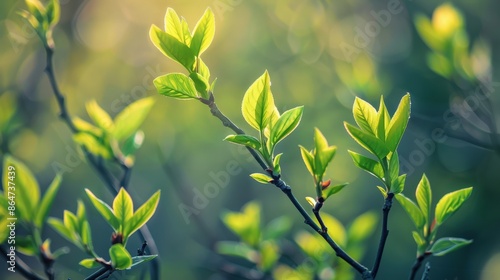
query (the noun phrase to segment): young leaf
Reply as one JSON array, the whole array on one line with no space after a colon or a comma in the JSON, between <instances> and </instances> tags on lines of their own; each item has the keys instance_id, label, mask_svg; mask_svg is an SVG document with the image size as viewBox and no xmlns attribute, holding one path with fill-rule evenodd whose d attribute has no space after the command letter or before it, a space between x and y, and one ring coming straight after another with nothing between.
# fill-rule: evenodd
<instances>
[{"instance_id":1,"label":"young leaf","mask_svg":"<svg viewBox=\"0 0 500 280\"><path fill-rule=\"evenodd\" d=\"M130 219L133 215L133 203L132 199L127 191L122 187L119 191L113 202L113 208L114 216L118 219L119 223L122 227L128 219Z\"/></svg>"},{"instance_id":2,"label":"young leaf","mask_svg":"<svg viewBox=\"0 0 500 280\"><path fill-rule=\"evenodd\" d=\"M264 272L270 270L278 260L280 256L280 252L279 248L275 242L273 241L263 241L260 245L260 261L258 264L259 269Z\"/></svg>"},{"instance_id":3,"label":"young leaf","mask_svg":"<svg viewBox=\"0 0 500 280\"><path fill-rule=\"evenodd\" d=\"M131 218L126 221L124 226L123 235L127 238L140 228L152 217L155 212L159 202L160 196L161 191L159 190L150 197L143 205L138 208Z\"/></svg>"},{"instance_id":4,"label":"young leaf","mask_svg":"<svg viewBox=\"0 0 500 280\"><path fill-rule=\"evenodd\" d=\"M157 257L157 255L144 255L140 256L136 256L132 257L132 263L131 268L144 262L150 261L151 260Z\"/></svg>"},{"instance_id":5,"label":"young leaf","mask_svg":"<svg viewBox=\"0 0 500 280\"><path fill-rule=\"evenodd\" d=\"M283 113L276 122L272 128L270 132L270 140L273 146L286 137L292 132L294 131L300 122L303 112L303 106L300 106L289 110Z\"/></svg>"},{"instance_id":6,"label":"young leaf","mask_svg":"<svg viewBox=\"0 0 500 280\"><path fill-rule=\"evenodd\" d=\"M347 131L354 140L364 148L376 156L380 159L383 159L390 151L384 143L379 139L367 132L359 129L345 122L344 123L345 127Z\"/></svg>"},{"instance_id":7,"label":"young leaf","mask_svg":"<svg viewBox=\"0 0 500 280\"><path fill-rule=\"evenodd\" d=\"M379 110L377 114L376 121L377 128L376 133L376 137L384 142L385 142L385 136L386 124L389 123L389 120L385 118L388 117L388 112L384 102L383 96L381 96Z\"/></svg>"},{"instance_id":8,"label":"young leaf","mask_svg":"<svg viewBox=\"0 0 500 280\"><path fill-rule=\"evenodd\" d=\"M353 114L355 121L362 130L369 133L375 137L377 129L377 113L375 109L372 105L365 101L357 97L356 97L354 102L353 109Z\"/></svg>"},{"instance_id":9,"label":"young leaf","mask_svg":"<svg viewBox=\"0 0 500 280\"><path fill-rule=\"evenodd\" d=\"M387 199L387 192L386 188L380 187L382 186L377 186L377 187L383 196L385 200L386 197Z\"/></svg>"},{"instance_id":10,"label":"young leaf","mask_svg":"<svg viewBox=\"0 0 500 280\"><path fill-rule=\"evenodd\" d=\"M420 256L425 253L425 251L427 246L427 242L417 231L414 231L413 230L412 235L417 245L417 256Z\"/></svg>"},{"instance_id":11,"label":"young leaf","mask_svg":"<svg viewBox=\"0 0 500 280\"><path fill-rule=\"evenodd\" d=\"M391 153L391 156L389 162L389 170L390 178L387 179L389 180L393 180L398 177L399 177L399 173L400 169L399 159L397 151L395 151Z\"/></svg>"},{"instance_id":12,"label":"young leaf","mask_svg":"<svg viewBox=\"0 0 500 280\"><path fill-rule=\"evenodd\" d=\"M315 128L314 134L315 152L314 159L315 169L315 173L318 178L318 180L322 180L324 174L328 165L334 157L337 148L334 146L329 146L329 145L326 139L319 129Z\"/></svg>"},{"instance_id":13,"label":"young leaf","mask_svg":"<svg viewBox=\"0 0 500 280\"><path fill-rule=\"evenodd\" d=\"M423 214L416 204L411 200L402 194L400 193L395 195L395 196L397 200L410 217L415 225L417 229L422 230L425 223Z\"/></svg>"},{"instance_id":14,"label":"young leaf","mask_svg":"<svg viewBox=\"0 0 500 280\"><path fill-rule=\"evenodd\" d=\"M79 132L84 132L92 135L96 138L100 138L103 134L103 130L77 117L72 118L73 123Z\"/></svg>"},{"instance_id":15,"label":"young leaf","mask_svg":"<svg viewBox=\"0 0 500 280\"><path fill-rule=\"evenodd\" d=\"M104 145L101 141L94 136L90 134L82 132L81 132L79 133L78 133L73 136L73 140L80 145L81 145L86 148L89 152L95 155L100 156L103 158L107 159L111 158L112 154L109 147Z\"/></svg>"},{"instance_id":16,"label":"young leaf","mask_svg":"<svg viewBox=\"0 0 500 280\"><path fill-rule=\"evenodd\" d=\"M314 198L310 197L305 197L306 201L313 207L315 207L316 201Z\"/></svg>"},{"instance_id":17,"label":"young leaf","mask_svg":"<svg viewBox=\"0 0 500 280\"><path fill-rule=\"evenodd\" d=\"M35 178L27 166L12 157L7 155L4 160L3 173L3 184L4 190L14 182L16 189L16 212L20 218L28 222L33 221L40 199L40 191L39 186ZM10 166L15 167L15 176L8 170ZM12 177L12 180L8 179Z\"/></svg>"},{"instance_id":18,"label":"young leaf","mask_svg":"<svg viewBox=\"0 0 500 280\"><path fill-rule=\"evenodd\" d=\"M116 116L114 121L115 125L112 135L117 141L121 141L134 134L139 128L149 113L151 109L154 104L154 99L150 97L144 98L134 102L128 106Z\"/></svg>"},{"instance_id":19,"label":"young leaf","mask_svg":"<svg viewBox=\"0 0 500 280\"><path fill-rule=\"evenodd\" d=\"M109 255L110 255L112 267L115 269L120 270L129 269L132 264L132 258L130 254L122 244L118 243L111 246L109 250Z\"/></svg>"},{"instance_id":20,"label":"young leaf","mask_svg":"<svg viewBox=\"0 0 500 280\"><path fill-rule=\"evenodd\" d=\"M450 237L446 238L441 238L436 241L432 246L430 250L431 253L435 256L442 256L468 244L472 243L472 240L468 240L460 238L455 238Z\"/></svg>"},{"instance_id":21,"label":"young leaf","mask_svg":"<svg viewBox=\"0 0 500 280\"><path fill-rule=\"evenodd\" d=\"M281 157L283 154L284 153L279 153L281 154L276 155L273 160L273 171L278 174L282 173L281 172L280 161Z\"/></svg>"},{"instance_id":22,"label":"young leaf","mask_svg":"<svg viewBox=\"0 0 500 280\"><path fill-rule=\"evenodd\" d=\"M105 131L107 131L113 127L113 121L107 112L99 106L99 105L94 99L86 103L86 109L88 114L94 123L99 127Z\"/></svg>"},{"instance_id":23,"label":"young leaf","mask_svg":"<svg viewBox=\"0 0 500 280\"><path fill-rule=\"evenodd\" d=\"M274 109L275 107L273 97L270 88L270 77L267 71L261 76L249 87L244 96L242 104L242 114L247 123L255 129L259 131L263 131L269 123L271 118L274 113Z\"/></svg>"},{"instance_id":24,"label":"young leaf","mask_svg":"<svg viewBox=\"0 0 500 280\"><path fill-rule=\"evenodd\" d=\"M118 219L115 215L111 207L107 204L101 200L96 197L90 190L86 189L85 190L90 200L96 209L111 226L115 231L118 231L120 227L120 223Z\"/></svg>"},{"instance_id":25,"label":"young leaf","mask_svg":"<svg viewBox=\"0 0 500 280\"><path fill-rule=\"evenodd\" d=\"M315 173L314 162L314 158L312 154L307 149L302 146L299 145L300 150L302 158L308 170L313 177Z\"/></svg>"},{"instance_id":26,"label":"young leaf","mask_svg":"<svg viewBox=\"0 0 500 280\"><path fill-rule=\"evenodd\" d=\"M180 41L175 37L163 31L155 25L152 25L150 29L150 38L153 43L162 53L168 57L184 66L187 70L191 72L193 68L195 61L195 55L189 47L185 44Z\"/></svg>"},{"instance_id":27,"label":"young leaf","mask_svg":"<svg viewBox=\"0 0 500 280\"><path fill-rule=\"evenodd\" d=\"M259 140L252 136L239 134L240 135L230 135L225 138L224 141L232 142L233 143L243 145L254 149L258 151L261 147L261 142L260 144Z\"/></svg>"},{"instance_id":28,"label":"young leaf","mask_svg":"<svg viewBox=\"0 0 500 280\"><path fill-rule=\"evenodd\" d=\"M201 94L201 97L205 99L209 99L208 91L209 89L209 84L208 80L200 74L195 72L192 72L189 76L189 77L193 82L195 86L196 91Z\"/></svg>"},{"instance_id":29,"label":"young leaf","mask_svg":"<svg viewBox=\"0 0 500 280\"><path fill-rule=\"evenodd\" d=\"M70 230L72 232L79 234L80 232L79 224L77 219L75 215L71 212L67 210L64 210L63 215L63 220L64 226Z\"/></svg>"},{"instance_id":30,"label":"young leaf","mask_svg":"<svg viewBox=\"0 0 500 280\"><path fill-rule=\"evenodd\" d=\"M159 94L179 99L194 99L198 98L194 82L185 75L180 73L171 73L155 78L153 82Z\"/></svg>"},{"instance_id":31,"label":"young leaf","mask_svg":"<svg viewBox=\"0 0 500 280\"><path fill-rule=\"evenodd\" d=\"M292 226L292 222L290 218L286 216L282 216L274 219L268 223L264 229L263 234L263 239L266 240L275 240L282 237L283 236L287 233L288 233L290 229Z\"/></svg>"},{"instance_id":32,"label":"young leaf","mask_svg":"<svg viewBox=\"0 0 500 280\"><path fill-rule=\"evenodd\" d=\"M185 34L182 22L181 21L175 10L169 7L166 12L164 21L165 23L165 29L166 33L170 35L179 41L183 43L188 46L190 45L191 37L188 30L189 37L186 37Z\"/></svg>"},{"instance_id":33,"label":"young leaf","mask_svg":"<svg viewBox=\"0 0 500 280\"><path fill-rule=\"evenodd\" d=\"M62 179L62 175L57 175L54 179L45 193L37 210L35 214L36 215L35 220L35 226L41 230L47 218L48 213L52 206L55 197L58 191Z\"/></svg>"},{"instance_id":34,"label":"young leaf","mask_svg":"<svg viewBox=\"0 0 500 280\"><path fill-rule=\"evenodd\" d=\"M204 14L200 19L196 25L194 30L190 48L195 55L199 56L208 48L212 41L215 33L215 20L214 15L211 9L207 8Z\"/></svg>"},{"instance_id":35,"label":"young leaf","mask_svg":"<svg viewBox=\"0 0 500 280\"><path fill-rule=\"evenodd\" d=\"M83 221L83 226L81 227L81 231L80 233L82 244L86 246L90 251L91 252L93 251L92 238L90 224L89 225L88 221Z\"/></svg>"},{"instance_id":36,"label":"young leaf","mask_svg":"<svg viewBox=\"0 0 500 280\"><path fill-rule=\"evenodd\" d=\"M417 202L423 214L427 225L429 224L429 219L430 211L432 200L432 193L430 183L427 178L425 174L424 173L417 187L416 192L416 196Z\"/></svg>"},{"instance_id":37,"label":"young leaf","mask_svg":"<svg viewBox=\"0 0 500 280\"><path fill-rule=\"evenodd\" d=\"M73 232L64 225L63 221L60 220L55 218L49 217L47 223L52 226L54 230L58 232L58 233L69 241L71 242L75 242L75 237Z\"/></svg>"},{"instance_id":38,"label":"young leaf","mask_svg":"<svg viewBox=\"0 0 500 280\"><path fill-rule=\"evenodd\" d=\"M80 261L79 264L84 267L89 269L94 268L100 266L100 264L93 258L88 258Z\"/></svg>"},{"instance_id":39,"label":"young leaf","mask_svg":"<svg viewBox=\"0 0 500 280\"><path fill-rule=\"evenodd\" d=\"M333 186L332 186L323 191L323 195L325 200L332 195L339 192L340 191L349 184L347 183L342 183L344 184L340 184Z\"/></svg>"},{"instance_id":40,"label":"young leaf","mask_svg":"<svg viewBox=\"0 0 500 280\"><path fill-rule=\"evenodd\" d=\"M257 246L261 239L261 232L260 228L261 218L261 209L259 204L252 201L244 205L241 212L227 212L222 215L222 220L227 227L237 235L246 243L251 246Z\"/></svg>"},{"instance_id":41,"label":"young leaf","mask_svg":"<svg viewBox=\"0 0 500 280\"><path fill-rule=\"evenodd\" d=\"M459 209L462 205L470 196L473 188L469 187L470 188L465 188L460 190L449 193L443 196L439 201L436 206L435 213L436 224L441 225L445 221Z\"/></svg>"},{"instance_id":42,"label":"young leaf","mask_svg":"<svg viewBox=\"0 0 500 280\"><path fill-rule=\"evenodd\" d=\"M384 176L384 172L381 164L378 162L370 158L364 156L355 152L348 150L348 151L352 158L356 166L368 172L378 178L382 180L383 180Z\"/></svg>"},{"instance_id":43,"label":"young leaf","mask_svg":"<svg viewBox=\"0 0 500 280\"><path fill-rule=\"evenodd\" d=\"M254 174L250 174L250 178L251 177L256 181L263 184L270 184L271 180L272 182L273 180L274 179L269 176L261 173L252 173Z\"/></svg>"},{"instance_id":44,"label":"young leaf","mask_svg":"<svg viewBox=\"0 0 500 280\"><path fill-rule=\"evenodd\" d=\"M386 142L387 148L391 151L395 151L400 141L407 126L410 116L410 95L406 94L401 100L396 111L389 124L388 130L386 132Z\"/></svg>"},{"instance_id":45,"label":"young leaf","mask_svg":"<svg viewBox=\"0 0 500 280\"><path fill-rule=\"evenodd\" d=\"M391 184L391 186L390 191L395 194L402 193L404 189L405 182L407 174L403 174L396 178Z\"/></svg>"}]
</instances>

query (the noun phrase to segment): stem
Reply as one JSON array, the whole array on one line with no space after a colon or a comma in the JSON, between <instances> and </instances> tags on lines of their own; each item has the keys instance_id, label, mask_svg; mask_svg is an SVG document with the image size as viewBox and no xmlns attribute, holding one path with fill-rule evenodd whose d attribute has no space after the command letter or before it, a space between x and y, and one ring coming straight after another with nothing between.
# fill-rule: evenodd
<instances>
[{"instance_id":1,"label":"stem","mask_svg":"<svg viewBox=\"0 0 500 280\"><path fill-rule=\"evenodd\" d=\"M410 275L408 279L410 280L414 280L417 272L422 264L422 263L427 257L431 255L430 252L429 254L425 254L418 256L411 269Z\"/></svg>"},{"instance_id":2,"label":"stem","mask_svg":"<svg viewBox=\"0 0 500 280\"><path fill-rule=\"evenodd\" d=\"M375 261L374 266L371 273L373 278L374 279L375 279L380 265L387 238L389 234L388 225L388 218L390 210L392 205L392 201L394 196L394 193L389 193L385 200L384 205L382 210L383 212L383 219L382 230L377 253Z\"/></svg>"},{"instance_id":3,"label":"stem","mask_svg":"<svg viewBox=\"0 0 500 280\"><path fill-rule=\"evenodd\" d=\"M321 227L321 230L326 233L327 232L327 228L324 223L321 217L320 212L321 207L322 209L324 199L321 197L319 197L318 200L313 209L313 212Z\"/></svg>"},{"instance_id":4,"label":"stem","mask_svg":"<svg viewBox=\"0 0 500 280\"><path fill-rule=\"evenodd\" d=\"M33 271L31 269L19 256L16 256L16 262L15 266L17 270L18 271L26 278L32 280L43 280L45 279ZM9 258L7 256L7 252L4 248L4 247L0 246L0 253L1 251L3 257L9 262Z\"/></svg>"},{"instance_id":5,"label":"stem","mask_svg":"<svg viewBox=\"0 0 500 280\"><path fill-rule=\"evenodd\" d=\"M124 173L123 178L119 181L111 174L102 161L102 158L96 158L84 148L84 153L94 169L105 183L111 193L116 196L120 187L122 186L126 187L128 184L131 170L126 164L120 161L116 160L118 164L124 167ZM58 85L53 65L53 59L54 49L45 45L46 57L47 59L45 71L48 77L53 91L59 106L60 112L60 116L65 122L73 133L73 134L78 133L78 130L72 121L67 109L64 96L61 92ZM158 250L155 242L147 225L143 225L138 232L142 242L147 242L150 249L151 254L158 255ZM160 270L158 258L154 258L150 263L151 269L151 280L159 280Z\"/></svg>"},{"instance_id":6,"label":"stem","mask_svg":"<svg viewBox=\"0 0 500 280\"><path fill-rule=\"evenodd\" d=\"M112 270L112 268L107 266L101 268L92 274L88 276L85 280L95 280L99 278L99 277L103 275L107 272L111 270Z\"/></svg>"},{"instance_id":7,"label":"stem","mask_svg":"<svg viewBox=\"0 0 500 280\"><path fill-rule=\"evenodd\" d=\"M431 267L430 263L428 261L425 266L425 269L423 274L421 280L429 280L429 274Z\"/></svg>"},{"instance_id":8,"label":"stem","mask_svg":"<svg viewBox=\"0 0 500 280\"><path fill-rule=\"evenodd\" d=\"M363 279L368 279L372 280L373 278L369 270L351 257L341 248L337 244L326 231L324 231L317 225L292 193L291 187L281 180L279 175L275 176L272 171L268 168L264 162L254 150L247 147L247 148L259 165L270 174L273 179L272 184L273 184L286 194L286 195L305 220L303 221L312 228L316 232L322 236L332 248L335 252L337 256L347 262L347 263L361 274ZM209 106L211 113L220 120L224 126L229 128L238 134L244 134L244 131L238 127L218 109L215 103L213 94L211 92L209 100L200 99L201 102Z\"/></svg>"}]
</instances>

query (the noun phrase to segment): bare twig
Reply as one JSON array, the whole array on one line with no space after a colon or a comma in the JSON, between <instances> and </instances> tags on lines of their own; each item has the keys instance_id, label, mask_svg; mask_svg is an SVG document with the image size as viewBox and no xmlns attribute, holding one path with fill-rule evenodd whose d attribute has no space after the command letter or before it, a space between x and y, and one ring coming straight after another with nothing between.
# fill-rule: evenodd
<instances>
[{"instance_id":1,"label":"bare twig","mask_svg":"<svg viewBox=\"0 0 500 280\"><path fill-rule=\"evenodd\" d=\"M392 205L392 201L394 197L394 193L389 193L385 199L384 205L382 210L383 212L383 218L382 231L379 243L379 245L374 265L371 272L373 279L375 279L379 268L381 263L381 261L387 238L389 233L388 226L388 218L390 210Z\"/></svg>"}]
</instances>

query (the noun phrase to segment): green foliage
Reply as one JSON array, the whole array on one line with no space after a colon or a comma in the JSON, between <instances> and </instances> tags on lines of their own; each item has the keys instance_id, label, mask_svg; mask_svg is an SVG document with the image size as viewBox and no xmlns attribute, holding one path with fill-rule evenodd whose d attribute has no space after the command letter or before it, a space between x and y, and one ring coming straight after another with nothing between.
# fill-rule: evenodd
<instances>
[{"instance_id":1,"label":"green foliage","mask_svg":"<svg viewBox=\"0 0 500 280\"><path fill-rule=\"evenodd\" d=\"M430 221L430 216L432 200L432 191L430 182L424 173L416 189L417 204L402 194L397 194L396 198L403 208L408 214L416 226L417 231L413 231L413 236L417 246L417 256L421 256L425 254L431 254L437 256L441 256L470 243L473 241L457 238L444 238L434 241L436 237L438 228L453 214L456 212L469 197L472 191L472 187L463 189L446 194L440 199L436 206L434 219Z\"/></svg>"},{"instance_id":2,"label":"green foliage","mask_svg":"<svg viewBox=\"0 0 500 280\"><path fill-rule=\"evenodd\" d=\"M60 6L58 0L49 0L45 6L38 0L25 0L28 10L24 10L20 12L21 16L25 18L28 22L34 29L39 37L46 47L53 48L54 44L52 34L53 29L58 22L60 17Z\"/></svg>"}]
</instances>

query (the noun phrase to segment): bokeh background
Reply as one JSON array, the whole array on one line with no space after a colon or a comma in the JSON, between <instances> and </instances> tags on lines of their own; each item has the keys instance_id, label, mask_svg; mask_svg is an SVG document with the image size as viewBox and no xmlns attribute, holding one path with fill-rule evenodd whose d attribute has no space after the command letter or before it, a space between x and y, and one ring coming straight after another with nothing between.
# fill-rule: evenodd
<instances>
[{"instance_id":1,"label":"bokeh background","mask_svg":"<svg viewBox=\"0 0 500 280\"><path fill-rule=\"evenodd\" d=\"M244 203L256 199L262 206L264 223L283 214L291 217L295 224L286 237L291 240L297 232L307 229L298 213L278 189L254 182L248 175L259 169L240 148L222 141L229 133L200 102L175 100L157 95L152 84L154 76L183 70L158 52L147 37L151 24L162 26L166 7L172 7L193 27L206 8L211 6L216 18L216 36L204 59L217 83L215 93L219 107L243 129L250 131L239 112L244 91L266 68L270 72L275 102L280 111L305 104L304 116L298 129L279 146L284 177L299 198L315 195L312 183L300 156L298 145L312 147L313 127L319 127L330 142L338 146L338 152L327 174L335 183L350 182L349 186L326 204L324 210L346 224L368 210L380 211L383 201L374 178L354 166L346 150L362 151L343 129L343 120L353 122L351 108L355 95L376 105L382 94L391 113L405 92L411 92L413 114L398 153L408 175L405 192L411 199L422 173L426 172L434 192L434 202L445 193L473 185L475 190L468 202L440 231L440 236L453 236L474 239L474 243L442 258L431 258L431 279L500 279L499 161L495 121L498 117L498 54L494 51L500 47L498 3L492 0L454 1L453 6L461 12L464 32L468 35L469 72L460 70L461 64L454 65L448 77L429 67L428 56L433 51L418 33L414 20L418 13L430 18L440 2L426 1L271 1L219 0L201 1L61 0L61 21L53 33L56 44L55 64L61 88L66 96L70 114L86 119L85 103L93 98L113 116L133 100L154 95L157 102L144 125L145 143L137 155L129 189L137 204L145 201L157 188L162 190L161 203L149 225L159 247L163 279L242 279L221 268L220 262L233 262L214 253L213 246L219 240L238 240L220 221L223 210L239 210ZM45 58L39 39L17 12L25 7L23 1L3 0L0 4L0 156L9 153L28 164L45 190L56 173L54 166L65 166L64 181L51 215L60 218L64 209L76 211L76 200L84 197L84 188L89 188L109 202L112 198L103 184L79 155L68 128L57 116L58 108L43 70ZM395 203L390 218L390 232L379 279L405 279L415 257L416 246L411 236L412 224L400 206ZM187 223L179 209L181 204L193 206L196 190L203 191L207 183L216 182L213 175L226 171L228 164L237 166L238 170L198 214L190 216ZM70 244L72 252L57 263L58 279L82 279L89 272L76 263L85 256ZM88 209L97 250L108 247L111 230L84 198ZM380 234L378 229L368 242L363 262L371 266ZM44 235L51 237L55 248L69 245L50 228ZM397 11L373 28L378 14L389 7ZM15 279L2 261L0 279ZM483 80L480 92L489 98L483 99L474 94L479 79ZM456 23L456 19L445 15L438 24ZM129 248L139 247L139 239L131 239ZM487 104L486 109L471 102Z\"/></svg>"}]
</instances>

